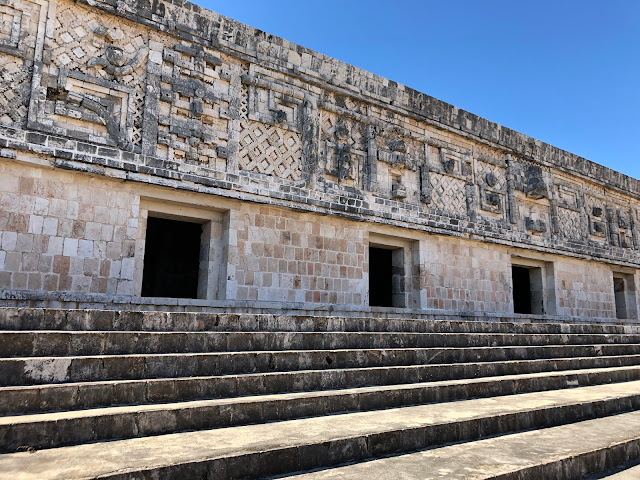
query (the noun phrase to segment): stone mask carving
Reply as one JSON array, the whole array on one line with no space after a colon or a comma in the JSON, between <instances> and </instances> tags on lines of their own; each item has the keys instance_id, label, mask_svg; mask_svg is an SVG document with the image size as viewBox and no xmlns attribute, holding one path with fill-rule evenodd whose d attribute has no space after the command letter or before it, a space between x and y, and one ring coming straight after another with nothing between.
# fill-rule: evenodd
<instances>
[{"instance_id":1,"label":"stone mask carving","mask_svg":"<svg viewBox=\"0 0 640 480\"><path fill-rule=\"evenodd\" d=\"M116 67L122 67L126 62L126 56L123 49L113 46L108 46L106 49L105 56L108 62L112 65Z\"/></svg>"},{"instance_id":2,"label":"stone mask carving","mask_svg":"<svg viewBox=\"0 0 640 480\"><path fill-rule=\"evenodd\" d=\"M496 186L498 180L496 176L491 172L490 172L485 175L485 180L486 184L490 187L495 187L495 184Z\"/></svg>"},{"instance_id":3,"label":"stone mask carving","mask_svg":"<svg viewBox=\"0 0 640 480\"><path fill-rule=\"evenodd\" d=\"M132 58L128 60L124 50L115 46L111 45L106 48L105 53L103 57L94 57L90 59L87 65L90 67L99 67L106 71L109 75L116 77L120 77L131 74L138 65L146 56L148 51L147 47L140 48Z\"/></svg>"}]
</instances>

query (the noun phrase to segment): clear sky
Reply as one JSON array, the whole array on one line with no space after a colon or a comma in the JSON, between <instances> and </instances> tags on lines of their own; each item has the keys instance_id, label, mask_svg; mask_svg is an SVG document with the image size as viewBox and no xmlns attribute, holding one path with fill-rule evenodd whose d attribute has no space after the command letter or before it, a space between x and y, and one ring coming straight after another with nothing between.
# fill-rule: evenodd
<instances>
[{"instance_id":1,"label":"clear sky","mask_svg":"<svg viewBox=\"0 0 640 480\"><path fill-rule=\"evenodd\" d=\"M247 24L401 83L486 118L634 177L640 177L640 0L262 0L195 0L198 4Z\"/></svg>"}]
</instances>

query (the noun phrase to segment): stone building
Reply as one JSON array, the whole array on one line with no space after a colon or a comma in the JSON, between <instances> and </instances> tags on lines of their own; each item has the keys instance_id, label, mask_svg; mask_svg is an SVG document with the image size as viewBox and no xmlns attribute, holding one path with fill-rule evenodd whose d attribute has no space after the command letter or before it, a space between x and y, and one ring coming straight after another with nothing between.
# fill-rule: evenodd
<instances>
[{"instance_id":1,"label":"stone building","mask_svg":"<svg viewBox=\"0 0 640 480\"><path fill-rule=\"evenodd\" d=\"M417 315L478 315L515 313L608 319L637 319L640 182L395 83L190 4L177 1L6 0L0 8L0 93L0 284L2 305L105 307L266 311L412 311Z\"/></svg>"},{"instance_id":2,"label":"stone building","mask_svg":"<svg viewBox=\"0 0 640 480\"><path fill-rule=\"evenodd\" d=\"M471 478L580 479L640 460L640 328L638 314L640 182L389 81L180 0L0 0L0 480L130 480L294 478L311 480L384 478L462 480ZM638 465L621 474L607 479L640 478Z\"/></svg>"}]
</instances>

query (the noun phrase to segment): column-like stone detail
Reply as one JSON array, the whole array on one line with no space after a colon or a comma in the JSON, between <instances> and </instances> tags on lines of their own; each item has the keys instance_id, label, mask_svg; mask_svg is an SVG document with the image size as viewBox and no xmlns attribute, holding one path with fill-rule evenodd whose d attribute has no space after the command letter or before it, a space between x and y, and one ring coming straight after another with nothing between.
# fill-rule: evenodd
<instances>
[{"instance_id":1,"label":"column-like stone detail","mask_svg":"<svg viewBox=\"0 0 640 480\"><path fill-rule=\"evenodd\" d=\"M513 165L513 159L510 154L506 154L507 172L507 213L508 219L511 224L517 224L518 219L516 202L515 195L515 191Z\"/></svg>"},{"instance_id":2,"label":"column-like stone detail","mask_svg":"<svg viewBox=\"0 0 640 480\"><path fill-rule=\"evenodd\" d=\"M160 42L149 41L149 55L147 67L147 82L145 92L144 109L142 127L142 141L141 150L143 155L151 156L155 155L157 146L158 134L158 109L161 84L163 46Z\"/></svg>"},{"instance_id":3,"label":"column-like stone detail","mask_svg":"<svg viewBox=\"0 0 640 480\"><path fill-rule=\"evenodd\" d=\"M609 234L609 243L614 246L619 246L619 226L617 217L615 209L607 205L606 210L606 217L608 226Z\"/></svg>"},{"instance_id":4,"label":"column-like stone detail","mask_svg":"<svg viewBox=\"0 0 640 480\"><path fill-rule=\"evenodd\" d=\"M553 174L550 174L549 186L550 196L550 209L551 227L551 231L552 235L557 235L560 233L559 216L558 218L557 194L555 186L554 178Z\"/></svg>"},{"instance_id":5,"label":"column-like stone detail","mask_svg":"<svg viewBox=\"0 0 640 480\"><path fill-rule=\"evenodd\" d=\"M376 133L376 127L372 125L367 125L366 131L367 155L365 166L363 173L364 178L363 181L364 189L368 191L373 191L377 189L377 158Z\"/></svg>"},{"instance_id":6,"label":"column-like stone detail","mask_svg":"<svg viewBox=\"0 0 640 480\"><path fill-rule=\"evenodd\" d=\"M580 191L577 196L577 206L579 210L580 214L580 220L582 228L582 239L587 240L590 234L589 215L587 212L587 208L586 203L584 192Z\"/></svg>"},{"instance_id":7,"label":"column-like stone detail","mask_svg":"<svg viewBox=\"0 0 640 480\"><path fill-rule=\"evenodd\" d=\"M638 229L638 222L637 211L631 207L628 212L630 224L629 223L632 237L632 243L633 249L637 249L640 245L640 240L638 234L639 234Z\"/></svg>"},{"instance_id":8,"label":"column-like stone detail","mask_svg":"<svg viewBox=\"0 0 640 480\"><path fill-rule=\"evenodd\" d=\"M240 124L241 118L243 114L243 109L248 107L242 103L244 98L246 102L246 87L243 86L242 81L243 72L233 70L230 75L229 96L229 114L226 170L230 173L237 173L239 169L239 146L241 125Z\"/></svg>"},{"instance_id":9,"label":"column-like stone detail","mask_svg":"<svg viewBox=\"0 0 640 480\"><path fill-rule=\"evenodd\" d=\"M474 178L473 158L471 154L463 155L463 174L466 178L465 187L465 192L467 212L470 221L475 222L477 219L477 190Z\"/></svg>"},{"instance_id":10,"label":"column-like stone detail","mask_svg":"<svg viewBox=\"0 0 640 480\"><path fill-rule=\"evenodd\" d=\"M310 96L306 96L302 108L302 160L303 180L306 185L313 186L317 180L319 159L318 151L320 130L320 123L319 112L316 99Z\"/></svg>"}]
</instances>

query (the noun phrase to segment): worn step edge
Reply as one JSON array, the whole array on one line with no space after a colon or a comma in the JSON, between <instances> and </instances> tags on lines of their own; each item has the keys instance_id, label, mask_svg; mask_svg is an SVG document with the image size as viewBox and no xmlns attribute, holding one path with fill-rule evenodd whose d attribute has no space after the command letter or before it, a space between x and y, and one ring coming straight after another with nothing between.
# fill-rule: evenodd
<instances>
[{"instance_id":1,"label":"worn step edge","mask_svg":"<svg viewBox=\"0 0 640 480\"><path fill-rule=\"evenodd\" d=\"M192 430L199 430L348 412L389 409L403 406L510 395L629 381L640 380L640 368L627 369L594 369L586 372L574 371L564 373L519 375L462 381L438 382L404 385L282 394L129 406L119 406L60 412L0 417L0 452L14 451L25 444L38 449L121 438L131 438Z\"/></svg>"},{"instance_id":2,"label":"worn step edge","mask_svg":"<svg viewBox=\"0 0 640 480\"><path fill-rule=\"evenodd\" d=\"M640 412L632 412L533 431L514 433L473 442L453 444L421 451L309 472L305 472L271 478L295 480L331 480L349 478L374 478L382 480L394 478L393 472L402 472L403 480L461 480L487 478L505 480L580 480L587 474L590 480L600 479L617 480L616 475L602 475L613 467L640 458ZM640 478L640 466L635 476L624 476L622 471L619 480Z\"/></svg>"},{"instance_id":3,"label":"worn step edge","mask_svg":"<svg viewBox=\"0 0 640 480\"><path fill-rule=\"evenodd\" d=\"M261 393L247 389L229 388L227 384L217 388L221 383L238 379L231 377L206 376L170 379L122 380L111 381L10 387L0 387L0 415L27 414L137 404L154 404L170 402L179 402L253 395ZM589 375L603 371L616 375L610 382L632 380L638 375L639 366L627 366L596 369L585 369L532 373L486 377L479 379L443 380L431 382L422 382L431 384L456 382L489 381L512 378L525 378L529 376L578 376L578 385L586 385L592 382ZM298 393L304 384L298 383L298 389L287 390L279 388L268 388L268 381L262 389L264 394L270 395L288 393ZM369 387L361 386L352 388L377 388L394 386L394 384ZM443 395L442 399L448 398Z\"/></svg>"},{"instance_id":4,"label":"worn step edge","mask_svg":"<svg viewBox=\"0 0 640 480\"><path fill-rule=\"evenodd\" d=\"M29 331L15 332L0 331L0 341L4 344L3 357L37 356L102 355L148 353L181 353L309 350L399 348L470 348L500 346L507 347L547 346L632 345L640 345L640 336L619 334L584 335L580 334L495 334L475 333L471 334L431 333L348 332L327 332L323 334L315 332L94 332Z\"/></svg>"},{"instance_id":5,"label":"worn step edge","mask_svg":"<svg viewBox=\"0 0 640 480\"><path fill-rule=\"evenodd\" d=\"M0 359L0 385L11 386L94 381L164 378L176 378L188 376L209 376L216 368L207 354L182 354L178 355L149 355L62 357L36 357ZM392 383L411 383L419 381L447 380L454 377L468 378L544 371L636 365L640 363L640 355L618 355L616 356L551 358L528 360L415 365L354 368L293 370L286 372L256 372L265 376L274 373L287 373L289 382L300 381L292 376L298 373L304 374L303 382L310 389L342 387L345 382L351 386L378 385ZM243 376L252 373L241 373L232 375Z\"/></svg>"},{"instance_id":6,"label":"worn step edge","mask_svg":"<svg viewBox=\"0 0 640 480\"><path fill-rule=\"evenodd\" d=\"M144 353L150 349L166 352L187 350L187 354L196 351L218 352L245 351L301 350L450 347L515 346L622 344L640 344L640 334L533 334L485 333L424 333L382 332L95 332L27 331L19 332L2 331L0 338L6 346L6 356L50 356L47 351L54 355L82 354L105 354Z\"/></svg>"},{"instance_id":7,"label":"worn step edge","mask_svg":"<svg viewBox=\"0 0 640 480\"><path fill-rule=\"evenodd\" d=\"M143 479L214 478L222 480L259 477L308 470L420 449L431 446L536 428L542 428L576 422L640 408L640 382L629 382L624 384L584 387L572 389L386 410L384 416L377 412L363 412L158 436L57 448L27 453L0 455L0 471L8 478L58 478Z\"/></svg>"},{"instance_id":8,"label":"worn step edge","mask_svg":"<svg viewBox=\"0 0 640 480\"><path fill-rule=\"evenodd\" d=\"M640 451L636 456L628 455L625 459L625 463L618 465L614 465L602 472L596 475L590 476L583 480L636 480L640 479L640 462L637 460L640 459Z\"/></svg>"},{"instance_id":9,"label":"worn step edge","mask_svg":"<svg viewBox=\"0 0 640 480\"><path fill-rule=\"evenodd\" d=\"M627 322L591 323L576 323L518 319L503 319L488 317L483 320L429 320L398 318L380 318L373 316L348 317L333 316L247 314L220 314L197 312L151 312L119 310L88 310L21 308L0 308L0 328L19 330L41 329L86 330L114 331L122 329L157 331L180 329L194 331L231 329L241 331L251 330L316 331L336 330L341 331L403 331L410 330L428 332L479 332L483 331L515 333L527 333L542 332L566 333L573 331L615 333L640 333L640 325Z\"/></svg>"},{"instance_id":10,"label":"worn step edge","mask_svg":"<svg viewBox=\"0 0 640 480\"><path fill-rule=\"evenodd\" d=\"M24 361L25 368L38 369L38 362L48 362L53 369L56 364L64 366L69 359L74 360L82 358L93 359L102 358L107 366L129 361L131 357L137 358L143 356L157 368L164 368L178 375L181 370L180 366L186 358L205 363L207 372L207 375L237 374L251 372L293 371L305 369L325 369L420 365L431 364L436 361L440 364L533 360L558 358L601 357L640 355L640 344L598 344L594 345L565 345L457 348L453 347L374 349L298 350L232 352L160 353L133 353L117 355L83 355L79 353L72 356L60 357L56 355L15 357L0 358L0 365L10 369L13 365L12 361ZM86 360L86 365L93 360ZM60 359L53 362L51 358Z\"/></svg>"}]
</instances>

